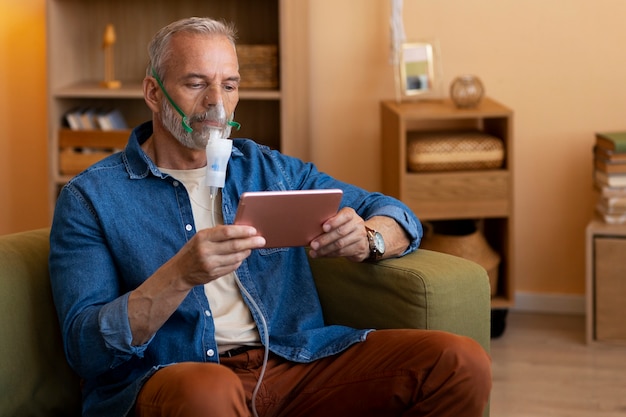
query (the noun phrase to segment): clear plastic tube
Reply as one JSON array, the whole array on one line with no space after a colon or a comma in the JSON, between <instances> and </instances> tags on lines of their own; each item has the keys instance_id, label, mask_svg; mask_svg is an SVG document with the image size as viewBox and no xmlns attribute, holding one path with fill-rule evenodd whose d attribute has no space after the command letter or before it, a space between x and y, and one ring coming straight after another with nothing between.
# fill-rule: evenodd
<instances>
[{"instance_id":1,"label":"clear plastic tube","mask_svg":"<svg viewBox=\"0 0 626 417\"><path fill-rule=\"evenodd\" d=\"M252 394L252 403L251 405L253 416L258 417L258 414L256 410L256 399L265 374L269 356L269 331L267 323L262 311L254 299L241 282L237 274L235 272L235 281L243 295L248 301L259 317L261 322L264 351L263 361L259 377ZM211 202L212 224L216 225L216 203L218 187L210 187L215 189L215 194L211 193Z\"/></svg>"}]
</instances>

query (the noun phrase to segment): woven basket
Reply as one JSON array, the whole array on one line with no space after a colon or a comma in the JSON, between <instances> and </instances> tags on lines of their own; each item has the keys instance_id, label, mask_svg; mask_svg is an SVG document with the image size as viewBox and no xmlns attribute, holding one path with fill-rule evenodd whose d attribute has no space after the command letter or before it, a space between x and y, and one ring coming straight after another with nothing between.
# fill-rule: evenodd
<instances>
[{"instance_id":1,"label":"woven basket","mask_svg":"<svg viewBox=\"0 0 626 417\"><path fill-rule=\"evenodd\" d=\"M481 231L477 229L476 222L469 220L424 223L425 231L420 247L426 249L446 253L470 260L482 266L486 270L489 277L491 288L491 296L496 295L498 288L498 271L501 259L500 255L494 250L489 245Z\"/></svg>"},{"instance_id":2,"label":"woven basket","mask_svg":"<svg viewBox=\"0 0 626 417\"><path fill-rule=\"evenodd\" d=\"M451 132L446 131L442 132L408 132L407 159L409 171L443 171L489 169L494 169L502 166L504 155L502 139L477 131L469 131Z\"/></svg>"},{"instance_id":3,"label":"woven basket","mask_svg":"<svg viewBox=\"0 0 626 417\"><path fill-rule=\"evenodd\" d=\"M278 49L277 45L244 45L237 45L237 52L239 63L239 71L241 78L240 88L256 88L273 89L278 88Z\"/></svg>"}]
</instances>

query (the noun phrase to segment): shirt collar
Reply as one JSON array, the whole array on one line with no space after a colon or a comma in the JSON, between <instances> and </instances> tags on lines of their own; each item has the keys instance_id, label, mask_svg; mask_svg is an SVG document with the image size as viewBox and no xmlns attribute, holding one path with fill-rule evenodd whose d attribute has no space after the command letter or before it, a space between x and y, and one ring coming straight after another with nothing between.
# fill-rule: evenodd
<instances>
[{"instance_id":1,"label":"shirt collar","mask_svg":"<svg viewBox=\"0 0 626 417\"><path fill-rule=\"evenodd\" d=\"M152 121L148 121L136 127L132 131L124 153L124 161L128 172L131 179L141 179L146 177L151 173L159 178L164 176L154 163L143 150L141 146L153 133Z\"/></svg>"}]
</instances>

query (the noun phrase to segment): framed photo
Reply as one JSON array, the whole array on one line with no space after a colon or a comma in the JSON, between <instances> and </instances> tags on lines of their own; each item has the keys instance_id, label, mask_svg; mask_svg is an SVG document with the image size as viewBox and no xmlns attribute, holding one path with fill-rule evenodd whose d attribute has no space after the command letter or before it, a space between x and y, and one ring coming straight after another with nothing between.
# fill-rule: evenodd
<instances>
[{"instance_id":1,"label":"framed photo","mask_svg":"<svg viewBox=\"0 0 626 417\"><path fill-rule=\"evenodd\" d=\"M413 42L411 43L403 43L399 49L399 57L398 64L399 80L398 85L400 98L418 98L424 96L432 97L437 95L440 75L437 69L437 50L435 44L428 42Z\"/></svg>"}]
</instances>

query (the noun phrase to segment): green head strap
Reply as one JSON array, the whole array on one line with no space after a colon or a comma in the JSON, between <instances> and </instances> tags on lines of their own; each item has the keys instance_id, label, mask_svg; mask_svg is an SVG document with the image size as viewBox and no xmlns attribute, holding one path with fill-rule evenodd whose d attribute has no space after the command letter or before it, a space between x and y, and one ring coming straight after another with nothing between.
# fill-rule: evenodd
<instances>
[{"instance_id":1,"label":"green head strap","mask_svg":"<svg viewBox=\"0 0 626 417\"><path fill-rule=\"evenodd\" d=\"M167 92L162 82L155 69L152 66L152 74L165 96L173 107L180 115L182 118L182 125L185 130L190 134L193 130L188 123L188 118L185 114L177 105L172 99Z\"/></svg>"}]
</instances>

